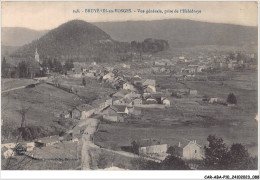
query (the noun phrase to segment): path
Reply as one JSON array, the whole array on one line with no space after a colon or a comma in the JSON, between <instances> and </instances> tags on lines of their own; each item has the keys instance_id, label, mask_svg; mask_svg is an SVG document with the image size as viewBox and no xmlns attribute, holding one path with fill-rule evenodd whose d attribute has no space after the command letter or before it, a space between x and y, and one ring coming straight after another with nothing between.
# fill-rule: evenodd
<instances>
[{"instance_id":1,"label":"path","mask_svg":"<svg viewBox=\"0 0 260 180\"><path fill-rule=\"evenodd\" d=\"M84 170L89 170L90 168L91 158L89 153L89 149L90 145L91 147L95 146L92 141L91 138L91 136L96 130L99 120L92 118L88 118L80 121L86 121L83 123L86 127L86 128L83 135L81 139L82 143L81 158L81 169Z\"/></svg>"},{"instance_id":2,"label":"path","mask_svg":"<svg viewBox=\"0 0 260 180\"><path fill-rule=\"evenodd\" d=\"M4 93L9 92L15 90L22 89L26 87L27 86L21 86L19 87L13 88L6 90L1 91L1 93Z\"/></svg>"}]
</instances>

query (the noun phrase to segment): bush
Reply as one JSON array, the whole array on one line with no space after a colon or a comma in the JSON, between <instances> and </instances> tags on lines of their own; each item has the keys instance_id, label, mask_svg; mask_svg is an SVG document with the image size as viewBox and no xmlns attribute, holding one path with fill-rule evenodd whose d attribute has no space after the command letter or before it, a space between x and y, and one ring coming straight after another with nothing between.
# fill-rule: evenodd
<instances>
[{"instance_id":1,"label":"bush","mask_svg":"<svg viewBox=\"0 0 260 180\"><path fill-rule=\"evenodd\" d=\"M230 93L227 98L227 103L232 104L237 104L237 100L235 95L232 93Z\"/></svg>"}]
</instances>

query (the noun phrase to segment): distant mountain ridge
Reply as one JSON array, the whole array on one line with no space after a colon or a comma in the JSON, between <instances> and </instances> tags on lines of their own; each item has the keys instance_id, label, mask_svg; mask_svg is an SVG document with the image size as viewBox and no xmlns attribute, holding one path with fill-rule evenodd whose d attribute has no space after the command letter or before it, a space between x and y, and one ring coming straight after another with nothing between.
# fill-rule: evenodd
<instances>
[{"instance_id":1,"label":"distant mountain ridge","mask_svg":"<svg viewBox=\"0 0 260 180\"><path fill-rule=\"evenodd\" d=\"M2 27L2 32L1 30L2 35L1 36L2 40L1 41L2 45L7 46L22 46L31 42L41 37L49 31L47 30L41 30L39 31L21 27Z\"/></svg>"},{"instance_id":2,"label":"distant mountain ridge","mask_svg":"<svg viewBox=\"0 0 260 180\"><path fill-rule=\"evenodd\" d=\"M12 56L17 57L33 57L36 47L38 47L38 51L41 56L59 57L84 59L93 58L105 59L109 57L113 58L119 53L127 51L127 43L122 42L141 41L148 38L167 40L172 48L182 48L196 46L204 46L215 45L217 46L256 47L257 43L257 27L244 26L228 24L202 22L196 21L177 19L169 19L167 20L139 21L113 22L88 23L80 20L73 20L63 24L56 28L47 32L46 30L37 34L37 37L42 33L42 35L39 39L35 38L31 43L25 45L12 53ZM13 39L24 39L19 37L19 33L13 35ZM23 29L17 27L15 32ZM2 47L6 44L2 43Z\"/></svg>"},{"instance_id":3,"label":"distant mountain ridge","mask_svg":"<svg viewBox=\"0 0 260 180\"><path fill-rule=\"evenodd\" d=\"M125 41L129 42L134 40L138 41L142 41L147 38L161 39L168 40L170 45L173 47L183 47L199 45L221 45L240 46L244 44L257 44L257 27L246 26L217 23L212 23L178 19L170 19L168 20L138 21L112 22L102 22L92 23L110 35L114 40L121 41ZM9 46L21 46L39 38L48 32L48 30L41 31L37 31L25 28L12 28L2 27L2 45Z\"/></svg>"},{"instance_id":4,"label":"distant mountain ridge","mask_svg":"<svg viewBox=\"0 0 260 180\"><path fill-rule=\"evenodd\" d=\"M147 38L151 38L168 40L171 47L184 47L206 45L218 45L237 46L241 46L245 44L257 44L257 27L245 26L229 24L217 23L212 23L196 21L180 19L169 19L165 20L141 21L112 22L99 22L94 24L109 34L114 39L120 41L134 41L132 40L141 41Z\"/></svg>"}]
</instances>

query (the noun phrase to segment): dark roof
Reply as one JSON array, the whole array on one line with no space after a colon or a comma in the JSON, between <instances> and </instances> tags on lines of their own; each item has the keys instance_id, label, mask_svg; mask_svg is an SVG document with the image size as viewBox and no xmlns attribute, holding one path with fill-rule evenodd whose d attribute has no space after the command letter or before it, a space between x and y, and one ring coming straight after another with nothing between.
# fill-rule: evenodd
<instances>
[{"instance_id":1,"label":"dark roof","mask_svg":"<svg viewBox=\"0 0 260 180\"><path fill-rule=\"evenodd\" d=\"M117 112L124 112L126 108L126 106L114 105L110 106L110 107Z\"/></svg>"}]
</instances>

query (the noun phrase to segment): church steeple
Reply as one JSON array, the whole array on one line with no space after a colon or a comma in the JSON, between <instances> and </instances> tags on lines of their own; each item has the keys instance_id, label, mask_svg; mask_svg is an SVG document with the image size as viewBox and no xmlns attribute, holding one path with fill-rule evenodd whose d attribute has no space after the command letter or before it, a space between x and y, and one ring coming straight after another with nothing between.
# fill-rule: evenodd
<instances>
[{"instance_id":1,"label":"church steeple","mask_svg":"<svg viewBox=\"0 0 260 180\"><path fill-rule=\"evenodd\" d=\"M37 47L36 49L35 56L35 61L39 63L39 55L37 51Z\"/></svg>"}]
</instances>

